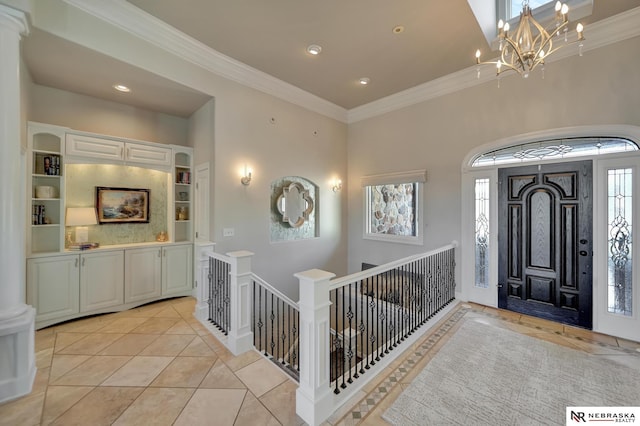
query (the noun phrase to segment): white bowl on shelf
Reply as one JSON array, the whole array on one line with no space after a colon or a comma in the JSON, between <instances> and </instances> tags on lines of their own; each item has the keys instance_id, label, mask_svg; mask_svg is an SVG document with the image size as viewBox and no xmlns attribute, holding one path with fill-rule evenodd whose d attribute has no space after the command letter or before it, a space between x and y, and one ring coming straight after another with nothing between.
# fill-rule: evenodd
<instances>
[{"instance_id":1,"label":"white bowl on shelf","mask_svg":"<svg viewBox=\"0 0 640 426\"><path fill-rule=\"evenodd\" d=\"M55 187L51 186L36 186L35 189L35 194L36 198L57 198L57 192Z\"/></svg>"}]
</instances>

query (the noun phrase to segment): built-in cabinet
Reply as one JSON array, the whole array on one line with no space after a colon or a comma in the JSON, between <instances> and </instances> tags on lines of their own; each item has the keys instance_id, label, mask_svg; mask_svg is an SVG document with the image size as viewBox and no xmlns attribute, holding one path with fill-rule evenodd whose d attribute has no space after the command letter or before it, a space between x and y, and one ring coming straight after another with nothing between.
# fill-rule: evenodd
<instances>
[{"instance_id":1,"label":"built-in cabinet","mask_svg":"<svg viewBox=\"0 0 640 426\"><path fill-rule=\"evenodd\" d=\"M137 141L133 142L128 142L120 140L73 133L66 133L65 154L71 157L87 159L94 161L114 163L126 162L127 164L132 163L143 165L170 167L172 160L172 149Z\"/></svg>"},{"instance_id":2,"label":"built-in cabinet","mask_svg":"<svg viewBox=\"0 0 640 426\"><path fill-rule=\"evenodd\" d=\"M143 301L161 296L166 297L181 295L192 290L193 280L192 253L193 249L191 244L176 244L159 247L152 247L125 249L125 303Z\"/></svg>"},{"instance_id":3,"label":"built-in cabinet","mask_svg":"<svg viewBox=\"0 0 640 426\"><path fill-rule=\"evenodd\" d=\"M27 259L27 293L28 303L35 308L38 322L46 322L61 319L71 318L78 315L80 311L80 276L79 272L80 260L78 255L61 255Z\"/></svg>"},{"instance_id":4,"label":"built-in cabinet","mask_svg":"<svg viewBox=\"0 0 640 426\"><path fill-rule=\"evenodd\" d=\"M64 223L65 172L64 153L65 128L60 127L32 124L28 128L30 171L27 177L28 199L27 214L27 238L26 245L27 253L33 253L60 252L63 247Z\"/></svg>"},{"instance_id":5,"label":"built-in cabinet","mask_svg":"<svg viewBox=\"0 0 640 426\"><path fill-rule=\"evenodd\" d=\"M192 244L177 244L163 247L162 248L162 263L161 267L162 273L161 281L162 285L162 294L165 296L180 295L187 291L191 291L193 279L193 248Z\"/></svg>"},{"instance_id":6,"label":"built-in cabinet","mask_svg":"<svg viewBox=\"0 0 640 426\"><path fill-rule=\"evenodd\" d=\"M124 255L121 249L116 251L89 252L79 255L80 273L80 312L85 313L103 309L116 307L124 303Z\"/></svg>"},{"instance_id":7,"label":"built-in cabinet","mask_svg":"<svg viewBox=\"0 0 640 426\"><path fill-rule=\"evenodd\" d=\"M192 200L194 193L192 190L192 173L191 168L192 156L190 152L180 148L176 148L174 155L174 196L175 210L174 237L175 241L191 241L193 232L192 222Z\"/></svg>"},{"instance_id":8,"label":"built-in cabinet","mask_svg":"<svg viewBox=\"0 0 640 426\"><path fill-rule=\"evenodd\" d=\"M30 165L27 178L29 191L27 208L29 216L27 234L27 302L36 308L36 328L42 327L85 315L122 310L163 298L190 295L193 287L193 247L191 171L192 165L192 150L188 147L163 145L74 131L67 128L30 122L28 132ZM134 165L167 173L167 221L168 239L161 241L137 241L82 251L70 251L65 248L65 166L71 163L82 164L86 162L92 164ZM144 182L134 182L132 186L144 186Z\"/></svg>"},{"instance_id":9,"label":"built-in cabinet","mask_svg":"<svg viewBox=\"0 0 640 426\"><path fill-rule=\"evenodd\" d=\"M125 263L128 266L125 271L125 302L130 303L159 297L161 294L161 276L162 248L158 247L145 247L147 248L125 249Z\"/></svg>"}]
</instances>

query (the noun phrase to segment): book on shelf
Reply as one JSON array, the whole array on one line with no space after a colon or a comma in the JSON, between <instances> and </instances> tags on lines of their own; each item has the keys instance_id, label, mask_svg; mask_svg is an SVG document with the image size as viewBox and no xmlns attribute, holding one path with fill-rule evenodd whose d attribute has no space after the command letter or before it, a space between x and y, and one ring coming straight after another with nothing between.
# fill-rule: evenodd
<instances>
[{"instance_id":1,"label":"book on shelf","mask_svg":"<svg viewBox=\"0 0 640 426\"><path fill-rule=\"evenodd\" d=\"M70 243L68 247L66 248L69 250L76 251L92 249L97 248L99 247L99 243L95 242L83 242L81 243Z\"/></svg>"},{"instance_id":2,"label":"book on shelf","mask_svg":"<svg viewBox=\"0 0 640 426\"><path fill-rule=\"evenodd\" d=\"M177 173L177 176L176 183L181 184L190 184L191 178L191 173L186 171L181 171Z\"/></svg>"},{"instance_id":3,"label":"book on shelf","mask_svg":"<svg viewBox=\"0 0 640 426\"><path fill-rule=\"evenodd\" d=\"M46 206L37 204L32 206L32 224L35 225L41 225L46 224L45 217L45 207Z\"/></svg>"}]
</instances>

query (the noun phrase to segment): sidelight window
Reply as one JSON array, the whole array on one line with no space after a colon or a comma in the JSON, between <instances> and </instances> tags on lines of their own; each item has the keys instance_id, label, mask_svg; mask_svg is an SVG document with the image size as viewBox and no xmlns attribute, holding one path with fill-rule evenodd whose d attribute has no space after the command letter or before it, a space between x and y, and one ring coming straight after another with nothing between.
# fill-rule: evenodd
<instances>
[{"instance_id":1,"label":"sidelight window","mask_svg":"<svg viewBox=\"0 0 640 426\"><path fill-rule=\"evenodd\" d=\"M490 205L489 200L489 178L475 179L475 287L488 288L489 284L489 210Z\"/></svg>"},{"instance_id":2,"label":"sidelight window","mask_svg":"<svg viewBox=\"0 0 640 426\"><path fill-rule=\"evenodd\" d=\"M607 215L608 229L608 312L628 316L632 316L632 183L633 173L631 168L609 169L607 185L608 197Z\"/></svg>"}]
</instances>

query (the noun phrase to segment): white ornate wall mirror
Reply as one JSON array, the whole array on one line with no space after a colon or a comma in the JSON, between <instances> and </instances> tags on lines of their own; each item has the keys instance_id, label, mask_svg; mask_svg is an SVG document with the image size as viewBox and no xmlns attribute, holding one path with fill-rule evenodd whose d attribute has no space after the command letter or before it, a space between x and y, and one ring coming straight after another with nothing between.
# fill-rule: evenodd
<instances>
[{"instance_id":1,"label":"white ornate wall mirror","mask_svg":"<svg viewBox=\"0 0 640 426\"><path fill-rule=\"evenodd\" d=\"M287 223L291 226L296 228L303 225L313 211L314 207L314 202L308 191L299 182L293 182L288 186L283 188L282 194L278 197L277 204L278 210L282 216L282 221Z\"/></svg>"},{"instance_id":2,"label":"white ornate wall mirror","mask_svg":"<svg viewBox=\"0 0 640 426\"><path fill-rule=\"evenodd\" d=\"M284 176L275 180L271 184L270 209L270 242L279 242L301 240L319 237L319 188L314 182L299 176Z\"/></svg>"}]
</instances>

